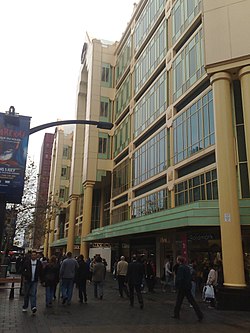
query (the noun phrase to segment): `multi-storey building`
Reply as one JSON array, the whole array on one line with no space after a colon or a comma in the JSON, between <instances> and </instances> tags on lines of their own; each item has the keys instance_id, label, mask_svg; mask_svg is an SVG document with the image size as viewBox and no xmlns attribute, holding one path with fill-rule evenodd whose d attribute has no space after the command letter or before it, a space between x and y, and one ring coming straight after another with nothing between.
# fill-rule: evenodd
<instances>
[{"instance_id":1,"label":"multi-storey building","mask_svg":"<svg viewBox=\"0 0 250 333\"><path fill-rule=\"evenodd\" d=\"M69 189L70 181L69 183L70 176L71 160L73 136L72 128L67 128L67 130L60 127L57 127L54 134L54 138L52 150L49 185L46 218L46 229L44 247L44 255L50 257L51 255L51 250L57 239L62 239L62 245L67 237L68 229L67 218L68 210ZM60 252L60 244L58 249L56 248L53 252Z\"/></svg>"},{"instance_id":2,"label":"multi-storey building","mask_svg":"<svg viewBox=\"0 0 250 333\"><path fill-rule=\"evenodd\" d=\"M138 253L155 258L158 277L166 255L181 254L190 259L223 260L224 285L230 287L222 297L230 307L227 296L228 290L247 293L244 288L249 277L250 233L250 192L249 188L250 160L250 47L247 39L250 23L246 16L250 9L250 1L203 0L140 0L119 43L109 45L97 40L90 40L83 46L82 67L78 100L77 118L113 121L114 129L109 132L88 126L75 131L69 226L68 250L73 250L77 240L75 230L81 228L80 251L86 256L97 247L98 254L104 248L114 255Z\"/></svg>"},{"instance_id":3,"label":"multi-storey building","mask_svg":"<svg viewBox=\"0 0 250 333\"><path fill-rule=\"evenodd\" d=\"M50 133L45 133L41 149L39 170L38 177L37 194L36 198L35 217L34 231L33 240L33 248L39 249L42 244L43 246L44 240L44 234L46 217L47 203L49 183L50 172L51 162L51 158L52 148L54 140L54 134Z\"/></svg>"}]
</instances>

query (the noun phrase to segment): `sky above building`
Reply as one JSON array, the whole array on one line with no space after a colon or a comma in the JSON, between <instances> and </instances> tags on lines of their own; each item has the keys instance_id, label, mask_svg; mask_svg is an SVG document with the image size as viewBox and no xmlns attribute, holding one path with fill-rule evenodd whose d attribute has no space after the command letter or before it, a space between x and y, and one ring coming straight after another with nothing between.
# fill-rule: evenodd
<instances>
[{"instance_id":1,"label":"sky above building","mask_svg":"<svg viewBox=\"0 0 250 333\"><path fill-rule=\"evenodd\" d=\"M72 0L1 0L0 6L0 112L6 112L12 104L19 115L31 116L31 127L59 119L63 120L75 118L78 76L80 69L80 59L83 44L86 40L86 31L90 37L112 41L116 41L120 39L133 13L134 3L138 3L138 0ZM28 154L38 164L40 156L40 150L45 132L54 133L54 127L30 136Z\"/></svg>"}]
</instances>

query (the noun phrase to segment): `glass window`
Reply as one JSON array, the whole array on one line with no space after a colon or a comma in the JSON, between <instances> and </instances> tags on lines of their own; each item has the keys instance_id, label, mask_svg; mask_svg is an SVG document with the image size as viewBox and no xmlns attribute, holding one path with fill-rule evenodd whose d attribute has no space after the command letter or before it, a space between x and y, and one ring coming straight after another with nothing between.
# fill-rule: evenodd
<instances>
[{"instance_id":1,"label":"glass window","mask_svg":"<svg viewBox=\"0 0 250 333\"><path fill-rule=\"evenodd\" d=\"M135 92L137 93L151 75L166 56L167 44L167 26L165 18L156 31L147 45L138 59L135 65Z\"/></svg>"},{"instance_id":2,"label":"glass window","mask_svg":"<svg viewBox=\"0 0 250 333\"><path fill-rule=\"evenodd\" d=\"M176 0L173 6L172 11L172 28L173 34L172 41L173 39L173 44L180 38L182 34L193 21L197 16L200 12L201 8L201 0Z\"/></svg>"},{"instance_id":3,"label":"glass window","mask_svg":"<svg viewBox=\"0 0 250 333\"><path fill-rule=\"evenodd\" d=\"M135 51L137 51L140 47L148 34L150 30L164 9L165 8L166 0L149 0L145 6L142 12L136 22L135 28L134 39Z\"/></svg>"},{"instance_id":4,"label":"glass window","mask_svg":"<svg viewBox=\"0 0 250 333\"><path fill-rule=\"evenodd\" d=\"M162 190L146 196L140 199L136 200L132 203L132 218L135 218L154 213L164 210L168 209L170 206L167 189L163 189L165 190Z\"/></svg>"},{"instance_id":5,"label":"glass window","mask_svg":"<svg viewBox=\"0 0 250 333\"><path fill-rule=\"evenodd\" d=\"M189 179L175 185L175 205L177 206L201 200L218 200L217 177L216 169L197 176Z\"/></svg>"},{"instance_id":6,"label":"glass window","mask_svg":"<svg viewBox=\"0 0 250 333\"><path fill-rule=\"evenodd\" d=\"M155 175L163 171L166 167L167 160L166 159L166 130L164 129L146 142L134 153L133 158L133 185L135 186Z\"/></svg>"},{"instance_id":7,"label":"glass window","mask_svg":"<svg viewBox=\"0 0 250 333\"><path fill-rule=\"evenodd\" d=\"M151 86L143 96L137 103L134 109L134 137L137 137L141 132L147 128L161 115L165 112L167 105L167 98L166 75L165 70L159 77Z\"/></svg>"},{"instance_id":8,"label":"glass window","mask_svg":"<svg viewBox=\"0 0 250 333\"><path fill-rule=\"evenodd\" d=\"M173 85L174 89L173 93L174 101L178 99L181 95L185 93L187 89L193 85L200 78L205 74L203 53L201 51L203 47L202 36L202 29L200 29L185 45L179 52L173 62Z\"/></svg>"},{"instance_id":9,"label":"glass window","mask_svg":"<svg viewBox=\"0 0 250 333\"><path fill-rule=\"evenodd\" d=\"M189 157L202 149L209 147L215 143L214 122L212 91L203 93L203 95L184 111L177 115L173 122L174 140L174 163L176 164L184 159Z\"/></svg>"},{"instance_id":10,"label":"glass window","mask_svg":"<svg viewBox=\"0 0 250 333\"><path fill-rule=\"evenodd\" d=\"M109 118L109 101L107 100L101 100L100 105L100 117Z\"/></svg>"},{"instance_id":11,"label":"glass window","mask_svg":"<svg viewBox=\"0 0 250 333\"><path fill-rule=\"evenodd\" d=\"M101 79L102 85L106 86L111 87L112 83L112 76L111 65L109 64L104 64L103 62L101 70Z\"/></svg>"}]
</instances>

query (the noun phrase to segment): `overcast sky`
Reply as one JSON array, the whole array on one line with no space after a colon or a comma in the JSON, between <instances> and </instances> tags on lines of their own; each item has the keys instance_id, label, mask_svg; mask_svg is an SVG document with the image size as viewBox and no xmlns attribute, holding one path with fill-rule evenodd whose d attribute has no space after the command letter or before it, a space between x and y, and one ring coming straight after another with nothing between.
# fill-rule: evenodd
<instances>
[{"instance_id":1,"label":"overcast sky","mask_svg":"<svg viewBox=\"0 0 250 333\"><path fill-rule=\"evenodd\" d=\"M133 3L138 3L138 0L0 0L0 112L6 112L12 104L18 114L32 117L31 122L32 127L51 121L55 121L59 118L63 120L75 118L76 96L82 46L85 41L86 30L91 37L114 41L119 40L131 17L133 10ZM38 164L44 132L54 132L54 127L30 136L29 147L29 154Z\"/></svg>"}]
</instances>

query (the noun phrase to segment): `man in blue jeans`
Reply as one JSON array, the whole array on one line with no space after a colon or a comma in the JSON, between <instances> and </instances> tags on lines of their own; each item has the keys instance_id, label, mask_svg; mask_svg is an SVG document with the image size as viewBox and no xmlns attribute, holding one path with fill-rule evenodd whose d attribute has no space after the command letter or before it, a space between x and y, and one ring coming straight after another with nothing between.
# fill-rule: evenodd
<instances>
[{"instance_id":1,"label":"man in blue jeans","mask_svg":"<svg viewBox=\"0 0 250 333\"><path fill-rule=\"evenodd\" d=\"M62 295L63 299L62 304L64 304L67 302L68 305L70 305L73 292L73 289L75 277L77 271L79 267L78 263L76 259L72 258L72 253L68 252L66 256L67 256L65 260L63 260L63 261L60 268L60 278L62 282Z\"/></svg>"},{"instance_id":2,"label":"man in blue jeans","mask_svg":"<svg viewBox=\"0 0 250 333\"><path fill-rule=\"evenodd\" d=\"M36 299L37 289L38 279L41 278L42 270L42 266L41 262L37 259L37 255L36 251L32 251L31 256L31 257L26 260L23 264L21 272L24 280L24 302L22 310L23 312L27 312L28 306L29 306L29 302L30 300L32 314L35 314L37 310L36 303Z\"/></svg>"}]
</instances>

